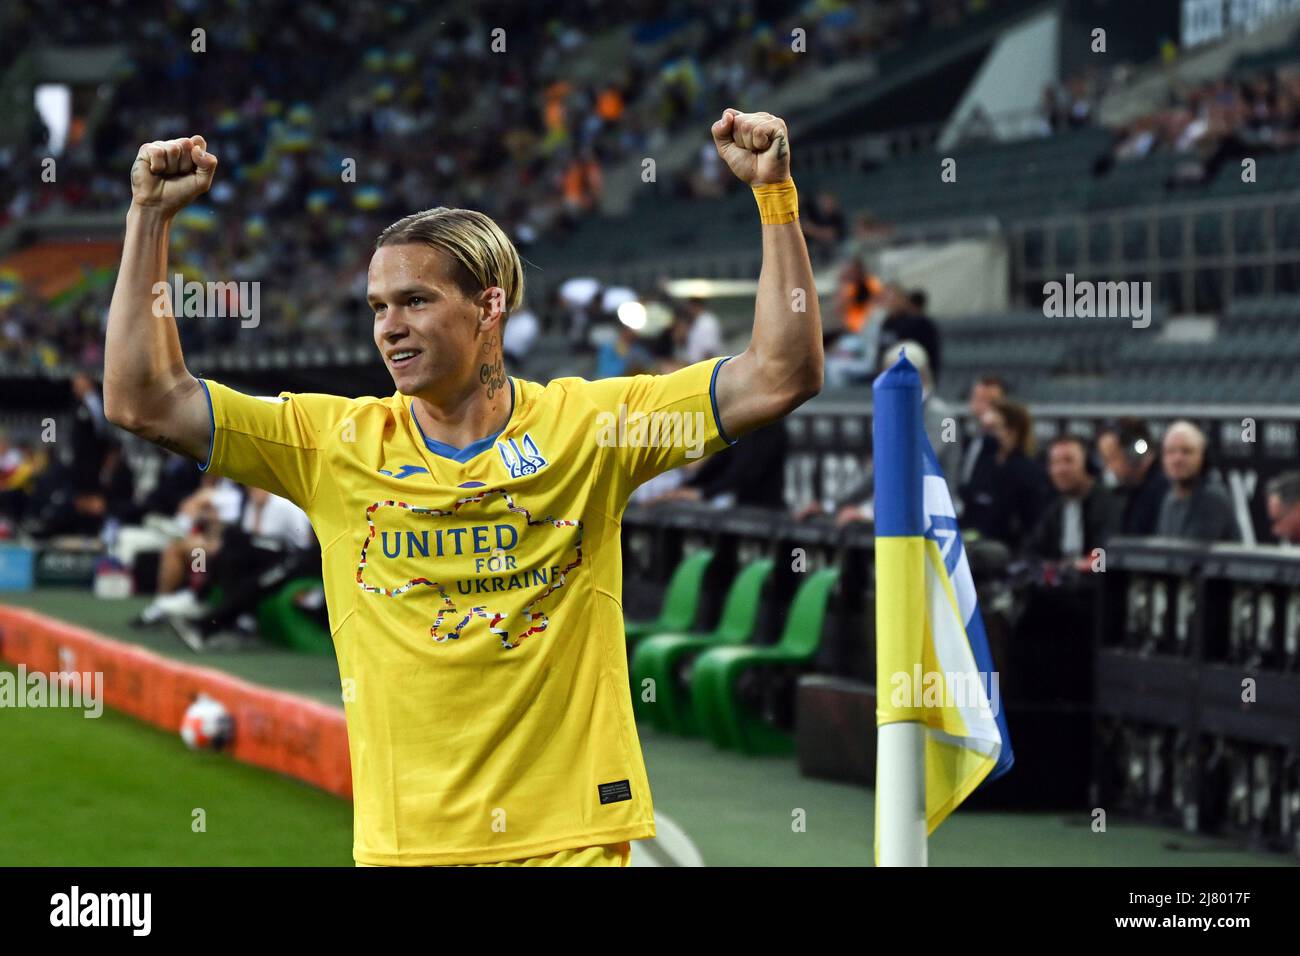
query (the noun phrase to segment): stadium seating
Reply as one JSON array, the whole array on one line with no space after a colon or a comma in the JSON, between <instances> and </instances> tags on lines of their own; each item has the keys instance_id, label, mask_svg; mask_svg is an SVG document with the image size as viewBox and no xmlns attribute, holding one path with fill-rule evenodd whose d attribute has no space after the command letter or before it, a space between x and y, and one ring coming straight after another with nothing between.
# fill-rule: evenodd
<instances>
[{"instance_id":1,"label":"stadium seating","mask_svg":"<svg viewBox=\"0 0 1300 956\"><path fill-rule=\"evenodd\" d=\"M660 613L655 619L648 621L625 620L625 634L630 653L643 638L654 634L688 631L693 624L698 610L705 574L714 556L711 550L701 549L684 557L675 569L665 592Z\"/></svg>"},{"instance_id":2,"label":"stadium seating","mask_svg":"<svg viewBox=\"0 0 1300 956\"><path fill-rule=\"evenodd\" d=\"M630 670L633 688L643 687L646 680L651 680L657 692L653 703L644 700L643 695L634 693L633 702L638 717L652 721L659 729L686 735L699 734L699 727L690 706L689 684L684 691L678 684L679 669L688 655L705 651L714 647L747 644L753 637L761 603L761 593L772 573L774 562L769 557L750 562L741 569L730 586L717 627L708 632L653 634L639 643L632 655Z\"/></svg>"},{"instance_id":3,"label":"stadium seating","mask_svg":"<svg viewBox=\"0 0 1300 956\"><path fill-rule=\"evenodd\" d=\"M692 707L704 734L716 747L754 754L791 752L794 740L788 732L773 726L765 714L757 715L752 712L754 703L766 702L778 691L788 691L792 698L795 685L779 686L771 680L771 670L794 672L808 665L819 651L828 602L841 573L837 566L812 572L799 588L792 600L781 639L774 647L729 646L710 649L696 659L691 678ZM749 685L745 691L739 686L743 681Z\"/></svg>"}]
</instances>

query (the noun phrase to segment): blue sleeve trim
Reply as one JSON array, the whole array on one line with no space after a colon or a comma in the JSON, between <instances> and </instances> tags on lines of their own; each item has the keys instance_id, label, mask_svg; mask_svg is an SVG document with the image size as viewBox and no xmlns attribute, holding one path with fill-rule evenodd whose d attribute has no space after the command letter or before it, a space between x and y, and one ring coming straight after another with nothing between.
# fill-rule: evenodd
<instances>
[{"instance_id":1,"label":"blue sleeve trim","mask_svg":"<svg viewBox=\"0 0 1300 956\"><path fill-rule=\"evenodd\" d=\"M215 422L215 418L211 396L206 381L200 378L198 380L203 387L208 406L211 430L210 431L209 449L205 461L199 464L199 468L201 472L206 472L211 465L212 457L215 446L215 435L216 429Z\"/></svg>"},{"instance_id":2,"label":"blue sleeve trim","mask_svg":"<svg viewBox=\"0 0 1300 956\"><path fill-rule=\"evenodd\" d=\"M711 405L719 435L729 445L734 445L738 439L732 439L726 434L721 420L716 397L716 384L718 373L724 363L734 356L727 356L717 362L712 373L709 388Z\"/></svg>"}]
</instances>

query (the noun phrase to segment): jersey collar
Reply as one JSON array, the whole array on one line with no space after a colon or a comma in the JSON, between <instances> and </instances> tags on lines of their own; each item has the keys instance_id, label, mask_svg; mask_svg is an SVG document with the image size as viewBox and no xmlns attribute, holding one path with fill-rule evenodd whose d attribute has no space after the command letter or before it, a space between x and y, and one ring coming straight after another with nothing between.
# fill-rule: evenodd
<instances>
[{"instance_id":1,"label":"jersey collar","mask_svg":"<svg viewBox=\"0 0 1300 956\"><path fill-rule=\"evenodd\" d=\"M450 444L430 438L425 434L415 414L413 398L409 406L411 418L419 435L430 452L439 456L461 463L467 462L492 446L495 441L512 423L516 402L516 384L513 377L507 377L511 387L511 403L510 412L506 424L495 433L472 442L460 449Z\"/></svg>"}]
</instances>

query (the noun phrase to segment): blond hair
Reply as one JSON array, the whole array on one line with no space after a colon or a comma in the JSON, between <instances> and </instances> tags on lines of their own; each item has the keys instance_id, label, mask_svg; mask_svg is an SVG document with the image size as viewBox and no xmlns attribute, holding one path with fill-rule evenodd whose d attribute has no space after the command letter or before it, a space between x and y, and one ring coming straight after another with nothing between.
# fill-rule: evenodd
<instances>
[{"instance_id":1,"label":"blond hair","mask_svg":"<svg viewBox=\"0 0 1300 956\"><path fill-rule=\"evenodd\" d=\"M455 281L465 295L470 298L489 288L501 288L504 294L503 306L507 316L522 305L524 283L522 262L512 242L490 217L473 209L437 207L409 215L386 227L377 238L375 248L404 244L424 244L447 254L453 261Z\"/></svg>"}]
</instances>

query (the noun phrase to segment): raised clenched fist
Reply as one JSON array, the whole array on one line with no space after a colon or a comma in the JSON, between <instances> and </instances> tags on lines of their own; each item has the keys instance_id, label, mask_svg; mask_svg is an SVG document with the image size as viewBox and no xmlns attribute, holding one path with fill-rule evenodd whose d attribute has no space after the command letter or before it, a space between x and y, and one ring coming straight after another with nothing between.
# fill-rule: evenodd
<instances>
[{"instance_id":1,"label":"raised clenched fist","mask_svg":"<svg viewBox=\"0 0 1300 956\"><path fill-rule=\"evenodd\" d=\"M743 113L729 107L712 127L712 135L719 154L736 176L752 186L782 182L790 177L790 155L786 125L782 119L765 112Z\"/></svg>"},{"instance_id":2,"label":"raised clenched fist","mask_svg":"<svg viewBox=\"0 0 1300 956\"><path fill-rule=\"evenodd\" d=\"M202 136L191 136L178 139L151 142L141 146L131 170L133 202L137 206L151 208L171 216L210 189L218 161L215 155L207 151L206 142Z\"/></svg>"}]
</instances>

